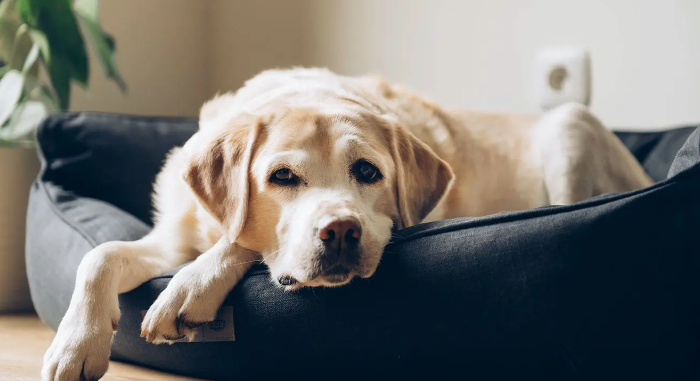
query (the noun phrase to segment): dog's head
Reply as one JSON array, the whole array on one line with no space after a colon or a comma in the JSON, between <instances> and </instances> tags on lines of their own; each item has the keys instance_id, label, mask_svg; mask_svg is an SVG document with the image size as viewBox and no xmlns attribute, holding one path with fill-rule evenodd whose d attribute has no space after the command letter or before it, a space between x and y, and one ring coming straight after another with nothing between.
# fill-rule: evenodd
<instances>
[{"instance_id":1,"label":"dog's head","mask_svg":"<svg viewBox=\"0 0 700 381\"><path fill-rule=\"evenodd\" d=\"M328 112L307 108L288 108L282 112L264 117L240 115L226 121L213 119L199 123L218 123L224 125L210 126L215 132L207 147L196 151L185 173L185 179L203 206L225 229L229 240L261 254L270 269L273 281L288 289L310 286L336 286L348 283L354 276L369 277L376 271L383 250L391 236L392 227L407 227L418 223L436 206L447 190L454 176L447 164L399 124L366 109L348 104ZM203 109L202 118L216 113L208 107L226 107L226 100L218 99Z\"/></svg>"}]
</instances>

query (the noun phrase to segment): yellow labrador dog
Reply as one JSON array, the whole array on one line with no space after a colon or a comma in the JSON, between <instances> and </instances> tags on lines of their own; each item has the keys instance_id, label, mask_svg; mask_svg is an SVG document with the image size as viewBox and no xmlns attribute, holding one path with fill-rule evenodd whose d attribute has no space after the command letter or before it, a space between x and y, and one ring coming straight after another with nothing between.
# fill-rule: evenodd
<instances>
[{"instance_id":1,"label":"yellow labrador dog","mask_svg":"<svg viewBox=\"0 0 700 381\"><path fill-rule=\"evenodd\" d=\"M142 324L142 336L151 343L166 343L192 335L194 327L213 320L222 301L253 263L261 260L269 266L272 282L287 291L310 286L340 286L357 277L371 277L394 228L408 227L423 221L465 216L480 216L508 210L520 210L551 204L570 204L605 192L627 192L652 183L628 150L583 105L567 104L540 116L512 115L446 110L398 86L391 86L379 77L344 77L322 69L268 70L248 81L237 93L222 95L202 106L199 130L183 147L172 150L155 185L156 224L151 234L136 242L110 242L96 247L84 257L77 272L76 285L69 308L44 359L43 380L74 381L99 378L107 371L111 340L120 317L117 294L129 291L151 278L184 263L195 260L177 274L147 312Z\"/></svg>"}]
</instances>

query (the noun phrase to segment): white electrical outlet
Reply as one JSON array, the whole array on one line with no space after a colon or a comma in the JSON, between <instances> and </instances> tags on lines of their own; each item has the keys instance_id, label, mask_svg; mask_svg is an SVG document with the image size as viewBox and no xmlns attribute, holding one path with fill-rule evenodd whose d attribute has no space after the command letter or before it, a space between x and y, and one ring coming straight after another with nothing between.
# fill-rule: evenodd
<instances>
[{"instance_id":1,"label":"white electrical outlet","mask_svg":"<svg viewBox=\"0 0 700 381\"><path fill-rule=\"evenodd\" d=\"M550 47L537 53L535 64L535 93L536 99L541 109L546 110L571 101L580 103L589 106L591 96L591 65L589 52L581 47Z\"/></svg>"}]
</instances>

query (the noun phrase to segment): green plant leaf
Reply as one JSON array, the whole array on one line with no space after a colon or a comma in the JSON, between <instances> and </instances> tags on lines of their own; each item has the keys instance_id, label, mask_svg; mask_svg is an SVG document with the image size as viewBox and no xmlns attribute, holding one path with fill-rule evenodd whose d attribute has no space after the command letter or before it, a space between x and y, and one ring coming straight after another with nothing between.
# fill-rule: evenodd
<instances>
[{"instance_id":1,"label":"green plant leaf","mask_svg":"<svg viewBox=\"0 0 700 381\"><path fill-rule=\"evenodd\" d=\"M23 84L23 78L20 72L16 70L11 70L0 78L0 127L4 125L11 115L17 106L22 94Z\"/></svg>"},{"instance_id":2,"label":"green plant leaf","mask_svg":"<svg viewBox=\"0 0 700 381\"><path fill-rule=\"evenodd\" d=\"M21 22L16 10L14 0L7 0L5 1L0 1L0 59L4 61L12 69L22 69L26 56L32 47L32 43L30 39L26 34L27 26Z\"/></svg>"},{"instance_id":3,"label":"green plant leaf","mask_svg":"<svg viewBox=\"0 0 700 381\"><path fill-rule=\"evenodd\" d=\"M34 88L30 94L31 97L41 99L47 107L49 111L53 112L60 111L60 109L53 93L50 87L46 85L42 84Z\"/></svg>"},{"instance_id":4,"label":"green plant leaf","mask_svg":"<svg viewBox=\"0 0 700 381\"><path fill-rule=\"evenodd\" d=\"M16 11L15 0L5 0L0 2L0 60L7 62L9 60L14 44L15 33L21 24L21 22Z\"/></svg>"},{"instance_id":5,"label":"green plant leaf","mask_svg":"<svg viewBox=\"0 0 700 381\"><path fill-rule=\"evenodd\" d=\"M44 33L40 31L36 30L29 30L29 34L33 42L38 45L41 54L45 62L50 62L51 58L50 49L48 41Z\"/></svg>"},{"instance_id":6,"label":"green plant leaf","mask_svg":"<svg viewBox=\"0 0 700 381\"><path fill-rule=\"evenodd\" d=\"M30 72L31 72L36 62L39 55L39 44L33 43L32 47L28 53L23 66L22 70L22 74L26 76Z\"/></svg>"},{"instance_id":7,"label":"green plant leaf","mask_svg":"<svg viewBox=\"0 0 700 381\"><path fill-rule=\"evenodd\" d=\"M67 110L70 103L70 82L71 78L70 70L64 59L61 55L53 55L49 42L46 36L42 31L36 30L30 30L29 33L34 44L37 45L56 95L56 97L51 97L59 110ZM52 107L52 105L47 106Z\"/></svg>"},{"instance_id":8,"label":"green plant leaf","mask_svg":"<svg viewBox=\"0 0 700 381\"><path fill-rule=\"evenodd\" d=\"M38 100L42 101L49 111L52 112L60 111L56 97L51 86L42 82L38 78L31 76L26 76L24 80L25 84L24 89L25 98L32 100Z\"/></svg>"},{"instance_id":9,"label":"green plant leaf","mask_svg":"<svg viewBox=\"0 0 700 381\"><path fill-rule=\"evenodd\" d=\"M0 139L7 140L14 140L14 141L26 138L32 134L33 132L47 115L46 109L43 103L38 101L26 101L14 111L9 124L7 127L0 129Z\"/></svg>"},{"instance_id":10,"label":"green plant leaf","mask_svg":"<svg viewBox=\"0 0 700 381\"><path fill-rule=\"evenodd\" d=\"M13 46L8 64L13 69L21 70L22 69L27 56L33 44L30 37L27 35L28 27L26 24L22 24L16 31Z\"/></svg>"},{"instance_id":11,"label":"green plant leaf","mask_svg":"<svg viewBox=\"0 0 700 381\"><path fill-rule=\"evenodd\" d=\"M99 0L74 0L74 8L77 13L89 19L97 21L98 19L98 10Z\"/></svg>"},{"instance_id":12,"label":"green plant leaf","mask_svg":"<svg viewBox=\"0 0 700 381\"><path fill-rule=\"evenodd\" d=\"M23 22L33 29L41 31L47 37L50 54L50 59L45 61L50 75L54 72L60 72L68 75L68 84L72 78L82 85L87 85L89 77L88 59L83 38L78 27L77 21L71 5L71 0L17 0L17 8ZM64 83L64 77L56 80L52 79L52 83L58 82ZM52 70L53 65L61 66ZM57 93L63 92L57 89Z\"/></svg>"},{"instance_id":13,"label":"green plant leaf","mask_svg":"<svg viewBox=\"0 0 700 381\"><path fill-rule=\"evenodd\" d=\"M70 84L71 76L69 66L62 59L54 57L51 64L47 68L52 85L58 99L58 106L60 110L64 111L68 110L70 104L71 90Z\"/></svg>"},{"instance_id":14,"label":"green plant leaf","mask_svg":"<svg viewBox=\"0 0 700 381\"><path fill-rule=\"evenodd\" d=\"M75 11L86 33L87 38L91 43L94 52L106 77L115 81L122 91L126 91L126 84L117 67L115 57L115 44L114 39L101 28L98 17L98 0L76 0L75 5Z\"/></svg>"}]
</instances>

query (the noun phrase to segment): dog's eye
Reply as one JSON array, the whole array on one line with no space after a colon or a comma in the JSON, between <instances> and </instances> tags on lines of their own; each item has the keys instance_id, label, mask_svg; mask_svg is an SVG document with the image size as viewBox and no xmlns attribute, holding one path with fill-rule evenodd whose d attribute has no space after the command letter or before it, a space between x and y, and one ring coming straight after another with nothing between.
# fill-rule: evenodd
<instances>
[{"instance_id":1,"label":"dog's eye","mask_svg":"<svg viewBox=\"0 0 700 381\"><path fill-rule=\"evenodd\" d=\"M359 160L353 165L352 169L352 173L359 182L364 183L370 184L375 183L382 179L382 174L375 166L368 162L364 160Z\"/></svg>"},{"instance_id":2,"label":"dog's eye","mask_svg":"<svg viewBox=\"0 0 700 381\"><path fill-rule=\"evenodd\" d=\"M275 171L270 177L269 181L281 185L294 185L298 184L299 179L290 169L286 168L282 168Z\"/></svg>"}]
</instances>

